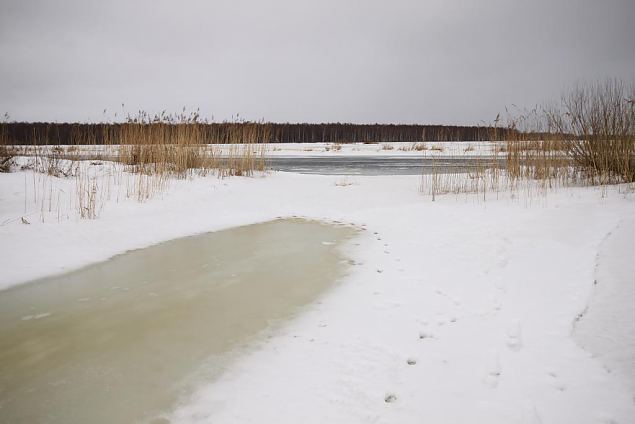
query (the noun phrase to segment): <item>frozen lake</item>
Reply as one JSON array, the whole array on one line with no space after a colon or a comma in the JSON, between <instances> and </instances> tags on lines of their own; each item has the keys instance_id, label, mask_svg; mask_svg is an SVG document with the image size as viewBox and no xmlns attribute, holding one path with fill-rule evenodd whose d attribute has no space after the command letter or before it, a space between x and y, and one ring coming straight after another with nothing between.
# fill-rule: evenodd
<instances>
[{"instance_id":1,"label":"frozen lake","mask_svg":"<svg viewBox=\"0 0 635 424\"><path fill-rule=\"evenodd\" d=\"M480 169L505 166L505 159L489 157L442 157L438 158L405 156L376 156L324 156L320 157L314 156L293 156L285 157L281 156L267 157L267 166L275 171L294 172L309 174L338 175L420 175L438 173L466 173Z\"/></svg>"},{"instance_id":2,"label":"frozen lake","mask_svg":"<svg viewBox=\"0 0 635 424\"><path fill-rule=\"evenodd\" d=\"M184 238L119 255L110 260L62 275L28 283L0 293L0 423L79 423L148 422L167 412L202 379L208 381L223 370L231 356L296 312L343 276L347 264L338 247L357 232L353 228L300 220L278 220Z\"/></svg>"}]
</instances>

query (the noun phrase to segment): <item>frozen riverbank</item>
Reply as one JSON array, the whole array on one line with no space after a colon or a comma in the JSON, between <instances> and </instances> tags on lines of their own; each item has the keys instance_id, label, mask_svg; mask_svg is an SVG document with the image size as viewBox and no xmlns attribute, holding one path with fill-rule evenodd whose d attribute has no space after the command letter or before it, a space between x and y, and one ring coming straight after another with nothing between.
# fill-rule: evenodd
<instances>
[{"instance_id":1,"label":"frozen riverbank","mask_svg":"<svg viewBox=\"0 0 635 424\"><path fill-rule=\"evenodd\" d=\"M182 399L181 406L169 416L176 422L408 422L567 423L630 422L635 416L635 406L626 376L618 372L608 373L600 362L578 346L571 337L572 320L584 309L592 290L597 247L622 218L635 213L632 195L625 197L615 189L564 189L544 197L510 199L507 195L491 193L485 202L473 196L441 196L434 202L419 193L419 176L348 177L286 174L273 174L265 178L200 179L172 182L168 192L142 204L130 200L110 201L97 221L30 219L31 225L19 223L24 209L23 172L0 177L3 256L3 287L102 260L120 252L187 235L287 216L297 216L362 224L368 229L349 253L356 264L344 282L303 315L287 325L258 350L242 358L215 383L201 386L194 396Z\"/></svg>"},{"instance_id":2,"label":"frozen riverbank","mask_svg":"<svg viewBox=\"0 0 635 424\"><path fill-rule=\"evenodd\" d=\"M75 422L106 423L142 422L170 409L197 382L211 380L231 363L232 351L247 350L258 339L273 331L275 324L289 318L342 277L346 262L338 250L356 233L352 228L298 220L278 220L179 239L120 255L110 260L63 275L32 282L0 293L0 423L64 423Z\"/></svg>"}]
</instances>

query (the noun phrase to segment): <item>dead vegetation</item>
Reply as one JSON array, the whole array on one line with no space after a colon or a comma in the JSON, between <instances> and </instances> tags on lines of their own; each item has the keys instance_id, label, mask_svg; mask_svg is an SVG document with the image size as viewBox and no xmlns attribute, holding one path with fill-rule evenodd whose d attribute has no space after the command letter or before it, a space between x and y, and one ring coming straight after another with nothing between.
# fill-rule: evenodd
<instances>
[{"instance_id":1,"label":"dead vegetation","mask_svg":"<svg viewBox=\"0 0 635 424\"><path fill-rule=\"evenodd\" d=\"M71 135L74 144L67 146L53 146L41 145L40 141L47 138L45 134L34 132L31 146L11 146L6 143L6 137L1 133L0 167L9 169L13 155L28 155L28 160L22 164L22 169L34 171L32 184L25 184L25 214L28 209L26 189L31 186L32 201L39 206L41 218L52 213L56 209L75 209L79 218L94 219L98 217L106 200L114 197L118 201L123 198L146 201L167 188L171 180L184 179L212 174L222 178L234 176L250 176L266 170L266 127L258 123L236 125L225 137L226 145L208 145L196 113L173 115L164 114L152 116L140 111L135 117L129 117L125 123L117 126L116 135L112 125L103 125L99 145L93 131L82 131L82 126L75 127ZM56 179L72 179L75 187L72 194L56 187ZM63 214L57 213L60 220Z\"/></svg>"},{"instance_id":2,"label":"dead vegetation","mask_svg":"<svg viewBox=\"0 0 635 424\"><path fill-rule=\"evenodd\" d=\"M332 143L334 144L327 145L324 147L324 151L329 152L327 151L332 151L337 152L341 151L342 147L341 143ZM304 150L307 151L307 149Z\"/></svg>"},{"instance_id":3,"label":"dead vegetation","mask_svg":"<svg viewBox=\"0 0 635 424\"><path fill-rule=\"evenodd\" d=\"M12 165L12 161L13 155L9 153L8 144L7 130L3 125L0 129L0 172L10 172Z\"/></svg>"},{"instance_id":4,"label":"dead vegetation","mask_svg":"<svg viewBox=\"0 0 635 424\"><path fill-rule=\"evenodd\" d=\"M532 195L561 187L635 183L635 87L618 80L609 80L602 82L578 86L564 94L557 103L516 116L510 116L506 130L509 137L505 142L496 143L493 157L505 159L503 167L493 166L487 158L477 159L474 170L466 174L440 174L433 169L431 175L422 176L421 191L434 197L441 194L474 193L485 199L488 192L521 191Z\"/></svg>"},{"instance_id":5,"label":"dead vegetation","mask_svg":"<svg viewBox=\"0 0 635 424\"><path fill-rule=\"evenodd\" d=\"M546 117L549 130L557 134L563 134L562 141L567 154L573 161L577 167L584 171L592 182L602 184L635 181L635 85L627 86L624 82L617 80L609 80L604 82L578 87L562 97L560 104L546 109Z\"/></svg>"},{"instance_id":6,"label":"dead vegetation","mask_svg":"<svg viewBox=\"0 0 635 424\"><path fill-rule=\"evenodd\" d=\"M407 152L412 151L416 151L421 152L427 150L428 150L427 144L424 142L416 142L409 145L403 145L398 149L401 151Z\"/></svg>"}]
</instances>

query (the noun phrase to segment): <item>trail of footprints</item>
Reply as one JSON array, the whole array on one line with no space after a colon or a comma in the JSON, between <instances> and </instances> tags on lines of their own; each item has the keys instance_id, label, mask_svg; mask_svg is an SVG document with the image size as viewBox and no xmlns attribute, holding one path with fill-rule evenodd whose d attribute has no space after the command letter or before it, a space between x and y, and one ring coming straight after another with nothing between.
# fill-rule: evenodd
<instances>
[{"instance_id":1,"label":"trail of footprints","mask_svg":"<svg viewBox=\"0 0 635 424\"><path fill-rule=\"evenodd\" d=\"M503 373L499 351L494 349L489 356L486 365L486 371L483 381L486 386L493 389L497 388ZM522 340L522 326L520 320L514 319L509 324L505 333L504 340L505 345L510 351L515 352L520 351L523 345ZM506 292L506 286L503 278L499 278L493 283L498 292L494 299L493 310L494 314L502 308L502 301L499 296ZM424 328L419 333L417 338L421 341L435 339L436 337L433 331L429 329L429 323L425 320L423 323ZM552 386L558 391L562 391L566 390L566 386L560 381L555 371L549 371L548 374ZM499 268L503 268L507 266L508 262L508 258L503 248L499 248L498 252L498 260L496 264ZM457 308L461 308L461 301L453 297L439 289L435 289L436 294L447 299ZM453 323L457 322L457 318L453 316L446 320L444 314L438 314L436 321L438 326L442 326L448 323ZM388 404L395 403L398 399L397 393L393 392L387 392L384 396L384 402ZM414 356L410 356L405 361L407 366L416 366L417 360ZM385 254L390 254L388 243L383 243L383 249ZM381 242L382 238L378 232L373 233L377 241ZM383 273L383 269L379 268L375 271L380 274ZM509 244L508 240L504 241Z\"/></svg>"},{"instance_id":2,"label":"trail of footprints","mask_svg":"<svg viewBox=\"0 0 635 424\"><path fill-rule=\"evenodd\" d=\"M516 351L520 350L522 346L521 333L521 325L520 320L517 319L512 321L507 330L506 335L506 344L512 351Z\"/></svg>"},{"instance_id":3,"label":"trail of footprints","mask_svg":"<svg viewBox=\"0 0 635 424\"><path fill-rule=\"evenodd\" d=\"M497 351L491 352L488 360L487 369L487 373L484 378L484 382L488 387L493 388L497 388L502 372L501 364L499 355Z\"/></svg>"},{"instance_id":4,"label":"trail of footprints","mask_svg":"<svg viewBox=\"0 0 635 424\"><path fill-rule=\"evenodd\" d=\"M428 328L428 323L426 320L422 325L427 328L419 332L418 336L419 340L434 339L435 337L434 333ZM447 320L443 314L437 314L436 323L438 326L442 326L449 322L454 324L458 319L453 316L448 319ZM460 307L461 303L458 299L453 298L440 290L436 290L435 293L440 296L446 297L455 307ZM384 402L388 404L396 402L398 398L396 392L386 392L384 396ZM418 363L416 357L412 356L406 358L405 363L408 366L414 366ZM383 243L383 250L385 254L390 254L389 246L388 243ZM381 242L382 238L378 232L373 233L377 241ZM380 274L383 274L383 269L379 268L375 271ZM394 260L400 262L399 258ZM403 272L403 268L398 270ZM377 295L377 292L372 293Z\"/></svg>"}]
</instances>

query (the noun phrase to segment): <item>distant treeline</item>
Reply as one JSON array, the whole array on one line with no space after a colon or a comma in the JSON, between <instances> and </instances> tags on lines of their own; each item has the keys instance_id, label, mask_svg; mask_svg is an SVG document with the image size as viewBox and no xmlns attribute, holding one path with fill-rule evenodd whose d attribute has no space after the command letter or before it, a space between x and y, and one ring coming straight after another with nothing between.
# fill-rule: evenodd
<instances>
[{"instance_id":1,"label":"distant treeline","mask_svg":"<svg viewBox=\"0 0 635 424\"><path fill-rule=\"evenodd\" d=\"M196 133L196 141L203 143L233 143L242 141L276 143L311 143L315 142L344 143L364 142L373 143L397 142L448 141L479 141L508 139L515 131L510 129L481 126L407 125L395 124L357 124L335 123L312 124L302 123L295 124L285 123L149 123L112 123L94 124L72 123L33 123L0 123L0 134L4 143L27 145L34 144L47 145L100 144L120 144L131 140L126 136L136 129L166 132L170 134Z\"/></svg>"}]
</instances>

